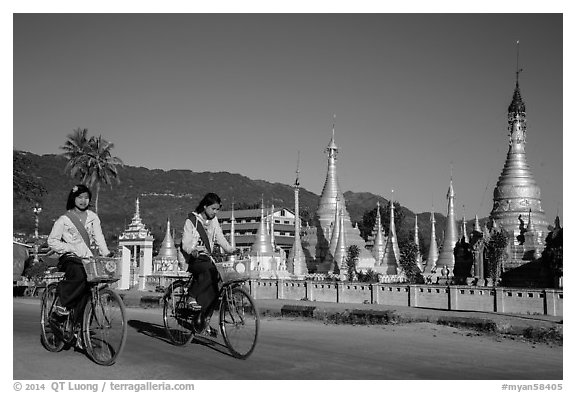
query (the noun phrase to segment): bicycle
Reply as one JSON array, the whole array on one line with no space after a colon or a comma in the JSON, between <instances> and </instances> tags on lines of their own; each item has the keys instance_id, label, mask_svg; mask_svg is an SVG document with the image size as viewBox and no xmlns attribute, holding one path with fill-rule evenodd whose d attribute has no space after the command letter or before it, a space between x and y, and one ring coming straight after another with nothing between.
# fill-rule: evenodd
<instances>
[{"instance_id":1,"label":"bicycle","mask_svg":"<svg viewBox=\"0 0 576 393\"><path fill-rule=\"evenodd\" d=\"M218 295L208 308L206 314L206 321L200 328L194 322L200 311L194 310L190 303L193 298L188 293L193 278L192 274L185 280L177 280L168 287L163 298L163 316L164 326L168 336L173 344L181 346L189 343L195 335L204 333L209 326L210 319L215 311L219 309L219 326L225 343L228 349L233 356L240 359L247 359L254 350L257 340L259 329L259 315L253 299L242 286L249 278L233 272L233 262L216 263L213 258L209 256L218 269L220 289ZM244 264L238 263L244 268Z\"/></svg>"},{"instance_id":2,"label":"bicycle","mask_svg":"<svg viewBox=\"0 0 576 393\"><path fill-rule=\"evenodd\" d=\"M52 352L60 352L65 346L73 347L81 340L88 355L96 364L107 366L113 365L125 346L127 335L127 322L124 303L119 295L108 286L119 279L113 276L116 269L115 261L111 258L87 258L82 261L88 277L89 292L80 300L84 302L82 318L80 324L74 323L77 319L72 309L67 316L60 316L55 312L56 305L60 304L57 286L64 276L61 272L55 274L57 281L48 285L42 295L41 312L41 342L46 349Z\"/></svg>"}]
</instances>

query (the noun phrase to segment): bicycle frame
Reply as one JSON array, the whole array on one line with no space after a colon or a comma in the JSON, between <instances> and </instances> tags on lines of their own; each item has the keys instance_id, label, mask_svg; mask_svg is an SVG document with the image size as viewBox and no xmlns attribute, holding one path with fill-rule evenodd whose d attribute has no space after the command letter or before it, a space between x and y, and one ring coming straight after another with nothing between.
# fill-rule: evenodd
<instances>
[{"instance_id":1,"label":"bicycle frame","mask_svg":"<svg viewBox=\"0 0 576 393\"><path fill-rule=\"evenodd\" d=\"M210 320L214 317L214 312L218 313L218 324L225 343L233 356L245 360L252 352L257 340L259 320L258 313L253 300L247 290L241 287L249 278L237 277L224 282L219 270L218 279L219 288L217 294L211 303L201 311L191 305L190 301L192 297L189 293L190 287L194 279L194 275L173 282L166 291L163 312L164 325L167 334L173 344L181 346L187 344L196 334L208 334L215 337L217 333L210 324Z\"/></svg>"}]
</instances>

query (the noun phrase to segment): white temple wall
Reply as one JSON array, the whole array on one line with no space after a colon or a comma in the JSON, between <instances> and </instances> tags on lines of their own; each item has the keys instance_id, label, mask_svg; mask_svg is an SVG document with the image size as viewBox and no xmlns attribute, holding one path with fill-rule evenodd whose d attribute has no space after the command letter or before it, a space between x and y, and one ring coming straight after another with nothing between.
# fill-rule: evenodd
<instances>
[{"instance_id":1,"label":"white temple wall","mask_svg":"<svg viewBox=\"0 0 576 393\"><path fill-rule=\"evenodd\" d=\"M427 307L448 310L460 310L526 314L537 314L563 316L563 290L552 289L504 288L457 286L402 284L380 284L333 282L257 279L249 280L251 295L256 299L274 299L297 300L306 299L310 301L343 303L352 304L378 304L394 306L417 307Z\"/></svg>"}]
</instances>

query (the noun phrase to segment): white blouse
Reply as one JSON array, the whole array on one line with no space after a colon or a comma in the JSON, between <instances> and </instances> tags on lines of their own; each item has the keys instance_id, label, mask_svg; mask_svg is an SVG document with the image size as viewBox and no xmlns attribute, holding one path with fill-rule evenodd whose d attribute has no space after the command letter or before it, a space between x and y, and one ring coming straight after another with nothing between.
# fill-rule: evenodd
<instances>
[{"instance_id":1,"label":"white blouse","mask_svg":"<svg viewBox=\"0 0 576 393\"><path fill-rule=\"evenodd\" d=\"M104 256L110 254L106 242L102 232L100 220L96 213L92 212L91 210L87 210L87 218L84 225L90 240L91 245L86 245L81 235L76 227L70 219L65 215L60 216L56 221L48 238L48 246L57 253L61 255L68 252L73 253L79 257L84 258L94 256L89 246L94 247L95 244L98 247L100 254Z\"/></svg>"},{"instance_id":2,"label":"white blouse","mask_svg":"<svg viewBox=\"0 0 576 393\"><path fill-rule=\"evenodd\" d=\"M230 245L223 234L223 233L216 216L211 220L206 221L198 214L195 211L193 214L196 216L198 225L203 225L204 227L210 243L210 249L213 250L214 244L217 243L227 252L231 253L235 251L235 248ZM186 219L183 232L182 241L182 247L185 252L189 254L194 250L196 250L198 245L203 245L199 233L194 226L190 219Z\"/></svg>"}]
</instances>

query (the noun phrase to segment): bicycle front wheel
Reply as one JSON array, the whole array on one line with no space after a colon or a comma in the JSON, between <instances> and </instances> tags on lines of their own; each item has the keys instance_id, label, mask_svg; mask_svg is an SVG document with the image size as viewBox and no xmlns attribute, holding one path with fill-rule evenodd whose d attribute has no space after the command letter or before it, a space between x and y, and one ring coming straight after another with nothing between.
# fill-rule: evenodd
<instances>
[{"instance_id":1,"label":"bicycle front wheel","mask_svg":"<svg viewBox=\"0 0 576 393\"><path fill-rule=\"evenodd\" d=\"M52 352L56 352L61 351L65 344L62 338L61 329L58 327L62 324L56 320L53 315L54 310L58 296L57 295L57 284L55 283L47 286L42 296L41 311L41 318L40 322L41 326L41 343L46 349Z\"/></svg>"},{"instance_id":2,"label":"bicycle front wheel","mask_svg":"<svg viewBox=\"0 0 576 393\"><path fill-rule=\"evenodd\" d=\"M188 299L186 283L181 281L175 281L167 290L163 300L163 318L166 334L173 344L178 345L185 345L192 339L193 335L192 320L193 316L191 311L187 306Z\"/></svg>"},{"instance_id":3,"label":"bicycle front wheel","mask_svg":"<svg viewBox=\"0 0 576 393\"><path fill-rule=\"evenodd\" d=\"M124 347L127 335L127 323L124 303L118 294L109 288L99 289L96 298L92 299L87 303L84 314L83 327L83 331L84 341L88 355L98 364L107 366L114 364Z\"/></svg>"},{"instance_id":4,"label":"bicycle front wheel","mask_svg":"<svg viewBox=\"0 0 576 393\"><path fill-rule=\"evenodd\" d=\"M246 359L254 350L257 340L259 328L259 315L252 297L242 288L236 287L229 290L225 290L222 300L220 310L220 327L225 343L232 354L236 357L242 359Z\"/></svg>"}]
</instances>

